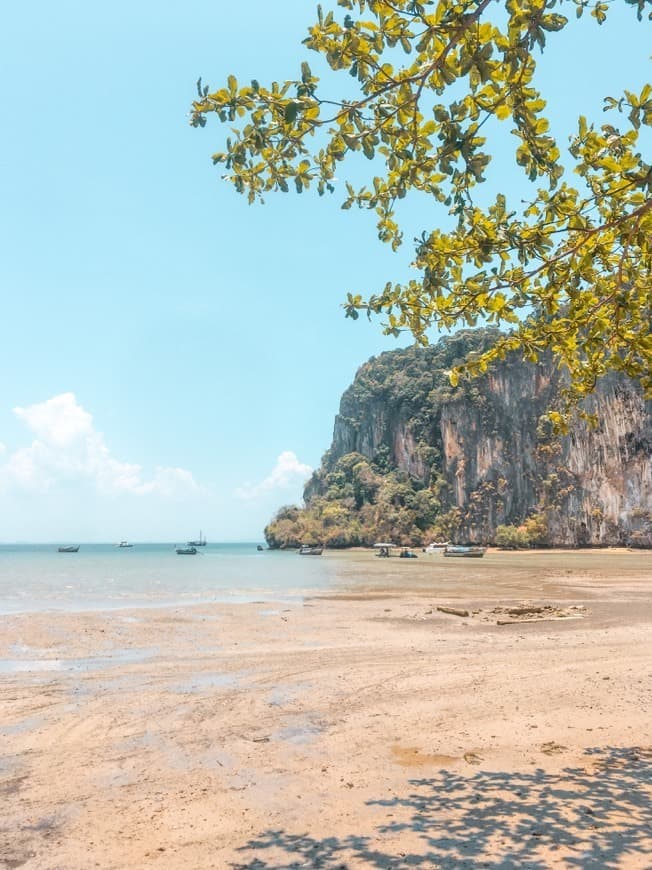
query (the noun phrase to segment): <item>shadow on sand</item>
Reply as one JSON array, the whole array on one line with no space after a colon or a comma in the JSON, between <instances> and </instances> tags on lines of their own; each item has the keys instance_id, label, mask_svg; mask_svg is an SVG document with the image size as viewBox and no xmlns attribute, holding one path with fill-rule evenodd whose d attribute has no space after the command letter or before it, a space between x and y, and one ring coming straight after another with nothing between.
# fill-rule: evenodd
<instances>
[{"instance_id":1,"label":"shadow on sand","mask_svg":"<svg viewBox=\"0 0 652 870\"><path fill-rule=\"evenodd\" d=\"M368 835L318 838L270 829L241 847L244 862L230 865L237 870L287 870L291 868L449 868L523 868L539 870L550 868L626 868L652 867L652 750L640 748L587 749L585 765L551 774L539 769L526 773L480 772L467 776L441 769L433 777L409 780L410 792L404 797L367 802L371 806L386 808L395 816Z\"/></svg>"}]
</instances>

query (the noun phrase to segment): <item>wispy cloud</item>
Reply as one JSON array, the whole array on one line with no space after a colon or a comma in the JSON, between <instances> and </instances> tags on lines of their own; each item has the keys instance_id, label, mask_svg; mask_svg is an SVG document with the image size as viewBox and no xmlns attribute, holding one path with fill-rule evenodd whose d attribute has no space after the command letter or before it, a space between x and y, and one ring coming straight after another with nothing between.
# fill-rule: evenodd
<instances>
[{"instance_id":1,"label":"wispy cloud","mask_svg":"<svg viewBox=\"0 0 652 870\"><path fill-rule=\"evenodd\" d=\"M44 402L25 407L14 408L14 413L27 427L35 437L30 445L7 453L6 459L0 466L0 485L35 491L46 491L60 484L85 481L94 485L99 492L110 495L124 493L138 495L157 494L165 497L191 493L200 489L190 472L182 468L157 467L149 478L145 476L141 465L122 461L113 456L105 442L104 435L95 429L92 416L77 401L73 392L67 392L53 397Z\"/></svg>"},{"instance_id":2,"label":"wispy cloud","mask_svg":"<svg viewBox=\"0 0 652 870\"><path fill-rule=\"evenodd\" d=\"M236 497L246 501L251 501L256 499L268 492L296 487L307 480L314 470L309 466L300 462L293 451L285 451L280 454L272 471L264 480L256 484L247 483L235 490Z\"/></svg>"}]
</instances>

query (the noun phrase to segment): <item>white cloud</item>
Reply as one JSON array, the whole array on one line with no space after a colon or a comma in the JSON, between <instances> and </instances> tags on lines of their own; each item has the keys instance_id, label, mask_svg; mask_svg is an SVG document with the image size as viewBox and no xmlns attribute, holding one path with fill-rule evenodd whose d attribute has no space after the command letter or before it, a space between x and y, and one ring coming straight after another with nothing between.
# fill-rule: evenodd
<instances>
[{"instance_id":1,"label":"white cloud","mask_svg":"<svg viewBox=\"0 0 652 870\"><path fill-rule=\"evenodd\" d=\"M59 484L84 481L93 485L103 494L131 493L137 495L156 494L169 497L199 490L191 473L181 468L157 467L151 479L145 479L141 465L121 461L112 456L102 433L94 429L92 416L78 403L74 394L69 392L25 408L15 408L14 412L36 437L29 446L18 449L9 455L0 469L0 483L34 491L45 491Z\"/></svg>"},{"instance_id":2,"label":"white cloud","mask_svg":"<svg viewBox=\"0 0 652 870\"><path fill-rule=\"evenodd\" d=\"M41 403L25 408L17 407L13 409L16 416L25 423L32 432L43 442L59 447L64 448L93 433L92 416L83 409L77 402L74 394L68 391Z\"/></svg>"},{"instance_id":3,"label":"white cloud","mask_svg":"<svg viewBox=\"0 0 652 870\"><path fill-rule=\"evenodd\" d=\"M305 482L312 473L313 469L309 466L300 462L295 454L291 451L285 451L280 454L272 471L264 480L257 484L248 483L236 490L235 494L238 498L248 501L255 500L268 491L287 489Z\"/></svg>"}]
</instances>

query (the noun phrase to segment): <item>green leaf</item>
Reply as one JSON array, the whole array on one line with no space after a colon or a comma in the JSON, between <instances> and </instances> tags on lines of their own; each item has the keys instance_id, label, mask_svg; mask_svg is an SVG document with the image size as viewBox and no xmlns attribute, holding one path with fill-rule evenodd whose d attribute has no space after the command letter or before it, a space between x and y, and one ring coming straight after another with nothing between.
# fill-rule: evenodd
<instances>
[{"instance_id":1,"label":"green leaf","mask_svg":"<svg viewBox=\"0 0 652 870\"><path fill-rule=\"evenodd\" d=\"M297 118L298 112L299 107L297 103L293 102L288 102L285 107L284 116L285 122L289 124L293 124Z\"/></svg>"}]
</instances>

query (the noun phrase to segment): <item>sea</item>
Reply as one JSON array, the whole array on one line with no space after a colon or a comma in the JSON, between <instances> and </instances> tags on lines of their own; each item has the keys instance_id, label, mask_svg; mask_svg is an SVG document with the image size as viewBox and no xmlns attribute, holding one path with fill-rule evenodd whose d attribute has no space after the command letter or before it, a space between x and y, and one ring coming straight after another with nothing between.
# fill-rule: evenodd
<instances>
[{"instance_id":1,"label":"sea","mask_svg":"<svg viewBox=\"0 0 652 870\"><path fill-rule=\"evenodd\" d=\"M58 553L56 544L0 544L0 614L47 611L76 611L217 602L243 603L263 599L295 600L309 594L333 589L338 583L340 560L312 556L299 557L295 551L258 551L256 543L218 543L199 548L196 556L176 555L174 543L136 543L130 548L119 548L114 544L81 544L78 553Z\"/></svg>"}]
</instances>

